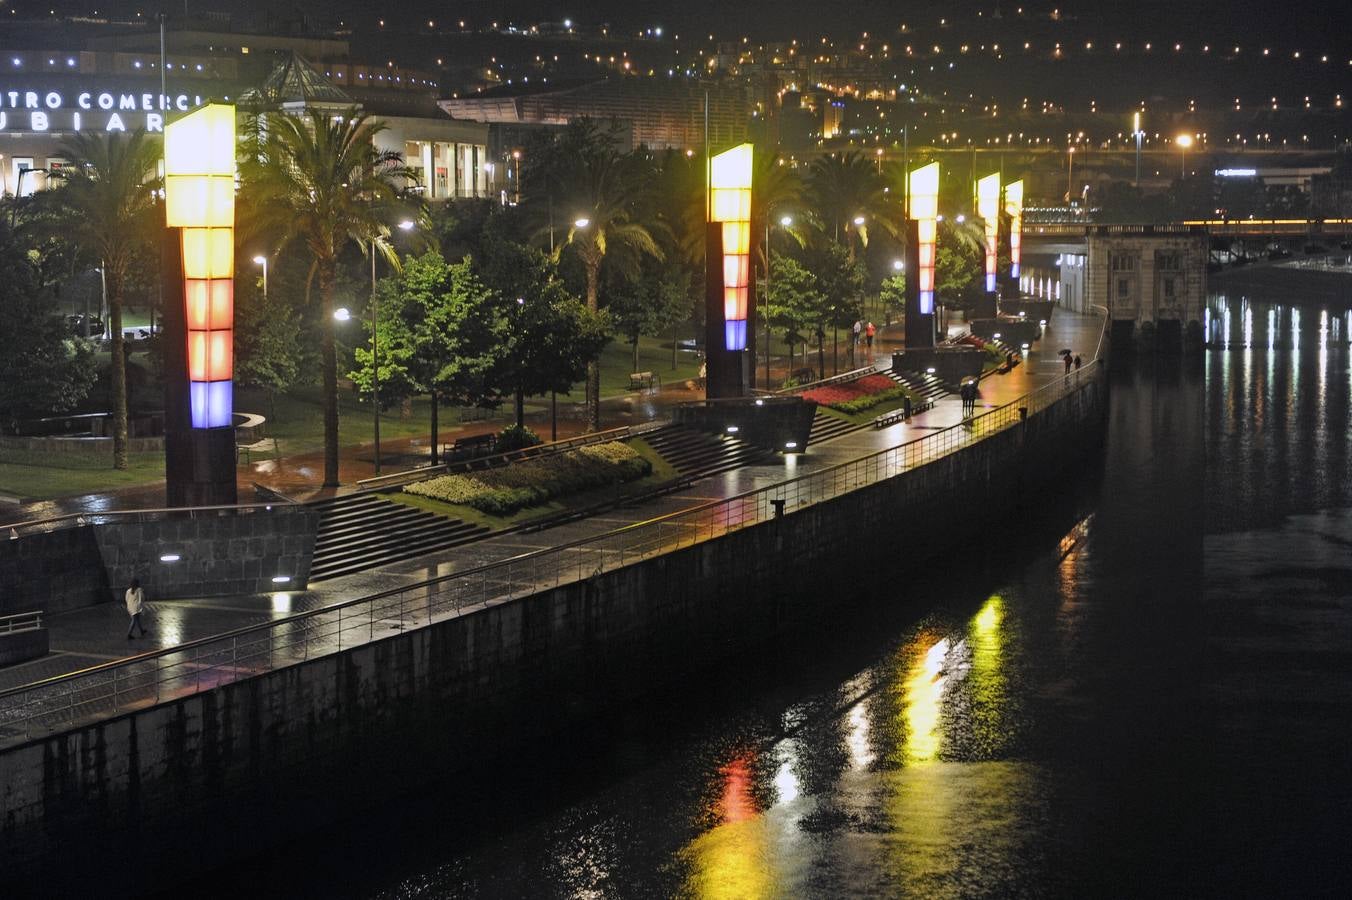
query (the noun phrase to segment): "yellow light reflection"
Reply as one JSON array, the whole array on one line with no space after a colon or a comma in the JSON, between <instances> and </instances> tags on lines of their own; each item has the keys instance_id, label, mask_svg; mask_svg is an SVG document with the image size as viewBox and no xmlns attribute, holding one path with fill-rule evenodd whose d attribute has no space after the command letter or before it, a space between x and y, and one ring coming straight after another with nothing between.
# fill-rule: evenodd
<instances>
[{"instance_id":1,"label":"yellow light reflection","mask_svg":"<svg viewBox=\"0 0 1352 900\"><path fill-rule=\"evenodd\" d=\"M757 807L753 796L752 755L746 752L726 764L718 771L722 781L718 813L721 823L692 842L682 853L692 867L684 893L699 898L723 899L764 897L773 895L774 878L768 851L770 844L769 826Z\"/></svg>"},{"instance_id":2,"label":"yellow light reflection","mask_svg":"<svg viewBox=\"0 0 1352 900\"><path fill-rule=\"evenodd\" d=\"M904 718L907 730L904 758L908 763L924 763L937 759L941 746L940 722L942 700L947 681L943 666L952 645L945 637L931 646L926 653L912 664L903 686Z\"/></svg>"}]
</instances>

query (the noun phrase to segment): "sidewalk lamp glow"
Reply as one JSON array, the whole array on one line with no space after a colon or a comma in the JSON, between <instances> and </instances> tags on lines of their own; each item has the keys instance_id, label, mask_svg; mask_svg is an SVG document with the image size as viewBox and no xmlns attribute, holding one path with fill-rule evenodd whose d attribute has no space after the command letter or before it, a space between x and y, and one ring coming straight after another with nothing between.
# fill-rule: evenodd
<instances>
[{"instance_id":1,"label":"sidewalk lamp glow","mask_svg":"<svg viewBox=\"0 0 1352 900\"><path fill-rule=\"evenodd\" d=\"M892 267L894 271L899 272L904 271L904 262L900 259L895 259L892 263Z\"/></svg>"},{"instance_id":2,"label":"sidewalk lamp glow","mask_svg":"<svg viewBox=\"0 0 1352 900\"><path fill-rule=\"evenodd\" d=\"M404 220L399 222L397 228L406 232L412 230L415 226L415 222L411 220Z\"/></svg>"},{"instance_id":3,"label":"sidewalk lamp glow","mask_svg":"<svg viewBox=\"0 0 1352 900\"><path fill-rule=\"evenodd\" d=\"M165 130L165 198L167 227L181 229L191 422L193 428L215 428L232 426L235 163L236 138L235 109L231 104L209 104L168 125Z\"/></svg>"},{"instance_id":4,"label":"sidewalk lamp glow","mask_svg":"<svg viewBox=\"0 0 1352 900\"><path fill-rule=\"evenodd\" d=\"M580 217L573 222L574 226L579 229L586 229L590 224L590 220L585 217Z\"/></svg>"},{"instance_id":5,"label":"sidewalk lamp glow","mask_svg":"<svg viewBox=\"0 0 1352 900\"><path fill-rule=\"evenodd\" d=\"M350 320L351 314L349 310L345 307L341 307L334 310L333 315L334 320L340 322L346 322Z\"/></svg>"},{"instance_id":6,"label":"sidewalk lamp glow","mask_svg":"<svg viewBox=\"0 0 1352 900\"><path fill-rule=\"evenodd\" d=\"M866 220L864 216L860 215L854 217L852 221L855 226L863 226Z\"/></svg>"},{"instance_id":7,"label":"sidewalk lamp glow","mask_svg":"<svg viewBox=\"0 0 1352 900\"><path fill-rule=\"evenodd\" d=\"M710 221L721 223L723 264L722 269L725 345L727 351L746 350L750 267L750 241L753 150L751 143L745 143L710 158Z\"/></svg>"},{"instance_id":8,"label":"sidewalk lamp glow","mask_svg":"<svg viewBox=\"0 0 1352 900\"><path fill-rule=\"evenodd\" d=\"M908 176L911 217L917 221L918 241L918 251L916 263L917 282L919 297L919 310L922 315L931 315L934 310L935 282L935 266L937 235L940 165L936 162L910 172Z\"/></svg>"},{"instance_id":9,"label":"sidewalk lamp glow","mask_svg":"<svg viewBox=\"0 0 1352 900\"><path fill-rule=\"evenodd\" d=\"M1011 260L1010 275L1015 279L1019 278L1021 259L1021 239L1022 219L1024 200L1024 187L1022 179L1006 185L1004 190L1005 200L1005 213L1011 218L1010 229L1010 256Z\"/></svg>"},{"instance_id":10,"label":"sidewalk lamp glow","mask_svg":"<svg viewBox=\"0 0 1352 900\"><path fill-rule=\"evenodd\" d=\"M786 215L780 218L779 222L782 227L786 228L791 227L794 221L792 216Z\"/></svg>"},{"instance_id":11,"label":"sidewalk lamp glow","mask_svg":"<svg viewBox=\"0 0 1352 900\"><path fill-rule=\"evenodd\" d=\"M267 260L265 256L261 255L257 255L252 258L253 263L261 266L266 265Z\"/></svg>"},{"instance_id":12,"label":"sidewalk lamp glow","mask_svg":"<svg viewBox=\"0 0 1352 900\"><path fill-rule=\"evenodd\" d=\"M985 239L985 291L992 294L996 289L999 217L1000 207L1000 177L998 172L979 179L976 183L977 214L983 219Z\"/></svg>"}]
</instances>

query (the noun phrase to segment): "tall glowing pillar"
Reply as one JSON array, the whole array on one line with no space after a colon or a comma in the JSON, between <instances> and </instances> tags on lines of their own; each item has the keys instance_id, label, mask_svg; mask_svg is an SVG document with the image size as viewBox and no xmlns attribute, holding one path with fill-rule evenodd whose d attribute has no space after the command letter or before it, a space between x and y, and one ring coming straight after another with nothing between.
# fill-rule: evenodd
<instances>
[{"instance_id":1,"label":"tall glowing pillar","mask_svg":"<svg viewBox=\"0 0 1352 900\"><path fill-rule=\"evenodd\" d=\"M165 126L165 210L169 244L178 250L165 253L165 320L166 350L166 381L175 381L172 391L166 384L166 470L170 505L234 503L235 493L233 411L233 365L234 225L236 158L235 107L213 102Z\"/></svg>"},{"instance_id":2,"label":"tall glowing pillar","mask_svg":"<svg viewBox=\"0 0 1352 900\"><path fill-rule=\"evenodd\" d=\"M940 165L936 162L909 172L909 198L911 218L917 222L918 251L916 268L920 312L924 315L933 315L934 308L938 205Z\"/></svg>"},{"instance_id":3,"label":"tall glowing pillar","mask_svg":"<svg viewBox=\"0 0 1352 900\"><path fill-rule=\"evenodd\" d=\"M906 293L907 300L905 314L907 347L929 347L935 345L935 268L937 243L938 203L940 168L937 161L908 173L907 180L910 219L906 223L907 258L914 261L913 276L907 278Z\"/></svg>"},{"instance_id":4,"label":"tall glowing pillar","mask_svg":"<svg viewBox=\"0 0 1352 900\"><path fill-rule=\"evenodd\" d=\"M1021 252L1021 232L1024 192L1023 180L1018 180L1005 186L1004 193L1005 197L1004 201L1005 211L1010 218L1010 257L1011 261L1010 274L1011 278L1017 280L1020 274Z\"/></svg>"},{"instance_id":5,"label":"tall glowing pillar","mask_svg":"<svg viewBox=\"0 0 1352 900\"><path fill-rule=\"evenodd\" d=\"M706 394L710 397L742 396L749 387L749 370L746 363L753 293L751 279L751 204L753 161L753 145L746 143L712 157L709 164L709 223L706 248L708 271L706 286Z\"/></svg>"},{"instance_id":6,"label":"tall glowing pillar","mask_svg":"<svg viewBox=\"0 0 1352 900\"><path fill-rule=\"evenodd\" d=\"M988 294L996 292L997 278L998 239L1000 204L1000 175L995 173L978 180L975 185L977 214L983 220L985 239L985 289Z\"/></svg>"}]
</instances>

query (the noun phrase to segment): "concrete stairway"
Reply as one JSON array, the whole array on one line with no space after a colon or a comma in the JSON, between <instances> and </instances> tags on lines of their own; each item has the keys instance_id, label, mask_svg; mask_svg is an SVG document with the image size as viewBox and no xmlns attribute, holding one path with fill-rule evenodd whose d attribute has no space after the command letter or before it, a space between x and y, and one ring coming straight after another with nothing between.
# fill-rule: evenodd
<instances>
[{"instance_id":1,"label":"concrete stairway","mask_svg":"<svg viewBox=\"0 0 1352 900\"><path fill-rule=\"evenodd\" d=\"M819 407L815 413L809 437L809 449L813 446L840 436L868 428L868 423L856 424L825 412Z\"/></svg>"},{"instance_id":2,"label":"concrete stairway","mask_svg":"<svg viewBox=\"0 0 1352 900\"><path fill-rule=\"evenodd\" d=\"M471 541L489 532L487 527L424 511L385 499L376 494L359 493L313 503L321 514L309 582L316 582L369 569Z\"/></svg>"},{"instance_id":3,"label":"concrete stairway","mask_svg":"<svg viewBox=\"0 0 1352 900\"><path fill-rule=\"evenodd\" d=\"M908 388L921 399L933 401L951 392L936 376L929 374L920 374L908 372L899 372L893 369L889 369L882 373L899 384Z\"/></svg>"},{"instance_id":4,"label":"concrete stairway","mask_svg":"<svg viewBox=\"0 0 1352 900\"><path fill-rule=\"evenodd\" d=\"M642 438L683 476L702 477L718 474L751 464L762 462L773 456L771 451L754 446L731 435L712 435L681 425L673 425L643 434Z\"/></svg>"}]
</instances>

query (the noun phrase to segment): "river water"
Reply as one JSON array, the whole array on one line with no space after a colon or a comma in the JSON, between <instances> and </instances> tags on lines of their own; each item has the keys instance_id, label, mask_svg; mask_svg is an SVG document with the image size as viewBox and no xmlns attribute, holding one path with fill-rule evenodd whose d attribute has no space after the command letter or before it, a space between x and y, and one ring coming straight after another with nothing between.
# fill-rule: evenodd
<instances>
[{"instance_id":1,"label":"river water","mask_svg":"<svg viewBox=\"0 0 1352 900\"><path fill-rule=\"evenodd\" d=\"M381 897L1144 896L1345 895L1352 886L1352 755L1352 496L1348 467L1351 317L1342 311L1215 297L1208 312L1209 348L1200 360L1144 361L1116 374L1102 463L1065 478L1013 520L993 524L982 541L918 575L881 559L873 570L842 573L842 588L863 598L851 613L647 702L628 713L488 764L476 777L394 803L235 870L242 884L267 883L296 895Z\"/></svg>"}]
</instances>

